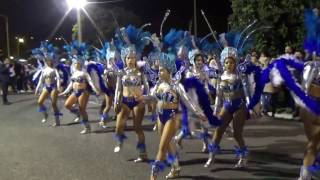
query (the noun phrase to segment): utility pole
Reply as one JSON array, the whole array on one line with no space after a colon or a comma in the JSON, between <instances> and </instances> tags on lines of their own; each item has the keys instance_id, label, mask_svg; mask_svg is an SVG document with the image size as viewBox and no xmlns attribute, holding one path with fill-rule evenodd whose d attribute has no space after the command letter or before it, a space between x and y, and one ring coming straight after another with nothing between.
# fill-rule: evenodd
<instances>
[{"instance_id":1,"label":"utility pole","mask_svg":"<svg viewBox=\"0 0 320 180\"><path fill-rule=\"evenodd\" d=\"M9 28L9 23L8 16L4 15L0 15L1 18L2 16L5 20L6 32L7 48L7 57L10 57L10 43Z\"/></svg>"},{"instance_id":2,"label":"utility pole","mask_svg":"<svg viewBox=\"0 0 320 180\"><path fill-rule=\"evenodd\" d=\"M197 38L197 13L196 0L194 0L194 34Z\"/></svg>"}]
</instances>

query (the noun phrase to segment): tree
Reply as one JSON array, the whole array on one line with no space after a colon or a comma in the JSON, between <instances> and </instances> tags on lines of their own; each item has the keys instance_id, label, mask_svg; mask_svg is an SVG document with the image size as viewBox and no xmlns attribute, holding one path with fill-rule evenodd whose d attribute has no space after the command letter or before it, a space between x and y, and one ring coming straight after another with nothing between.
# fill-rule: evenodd
<instances>
[{"instance_id":1,"label":"tree","mask_svg":"<svg viewBox=\"0 0 320 180\"><path fill-rule=\"evenodd\" d=\"M117 23L121 27L131 24L138 26L141 25L141 21L139 17L132 12L120 7L105 8L100 6L93 6L95 5L86 7L86 10L92 20L92 23L85 13L82 13L82 27L83 39L84 41L96 44L100 44L98 37L103 41L106 40L110 40L110 38L114 36L115 31L117 27ZM76 24L73 29L74 36L76 37L78 28ZM113 14L117 22L116 23L112 15Z\"/></svg>"},{"instance_id":2,"label":"tree","mask_svg":"<svg viewBox=\"0 0 320 180\"><path fill-rule=\"evenodd\" d=\"M229 18L232 30L239 31L243 30L245 27L256 19L260 22L261 25L267 25L272 26L272 29L262 32L257 32L254 36L254 47L259 51L267 49L274 54L279 54L283 53L285 45L289 45L295 48L301 48L303 41L305 32L304 23L304 12L305 8L320 6L320 2L316 0L298 0L300 1L292 0L231 0L233 13Z\"/></svg>"}]
</instances>

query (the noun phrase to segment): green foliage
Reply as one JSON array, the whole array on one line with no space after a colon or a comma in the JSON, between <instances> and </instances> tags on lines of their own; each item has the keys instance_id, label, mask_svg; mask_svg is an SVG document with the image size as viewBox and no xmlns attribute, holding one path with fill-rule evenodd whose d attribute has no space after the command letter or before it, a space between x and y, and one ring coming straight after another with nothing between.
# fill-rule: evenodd
<instances>
[{"instance_id":1,"label":"green foliage","mask_svg":"<svg viewBox=\"0 0 320 180\"><path fill-rule=\"evenodd\" d=\"M304 23L304 12L305 8L314 7L319 7L320 1L318 0L231 0L233 13L229 18L232 30L239 31L243 30L248 25L256 19L258 20L260 25L267 25L272 26L272 29L255 33L254 38L255 49L259 51L266 49L270 51L273 55L283 53L285 45L289 45L295 48L301 48L302 46L305 32Z\"/></svg>"},{"instance_id":2,"label":"green foliage","mask_svg":"<svg viewBox=\"0 0 320 180\"><path fill-rule=\"evenodd\" d=\"M77 40L78 37L79 27L77 23L73 25L72 32L72 40Z\"/></svg>"}]
</instances>

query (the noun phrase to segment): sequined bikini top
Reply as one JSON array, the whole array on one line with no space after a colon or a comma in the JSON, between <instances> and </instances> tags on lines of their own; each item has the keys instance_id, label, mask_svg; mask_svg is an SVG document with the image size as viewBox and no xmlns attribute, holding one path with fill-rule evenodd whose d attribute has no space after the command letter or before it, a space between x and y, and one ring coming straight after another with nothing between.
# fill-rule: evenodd
<instances>
[{"instance_id":1,"label":"sequined bikini top","mask_svg":"<svg viewBox=\"0 0 320 180\"><path fill-rule=\"evenodd\" d=\"M161 101L169 103L175 103L179 102L179 98L177 92L174 88L174 86L167 84L163 84L163 87L155 93L156 97Z\"/></svg>"},{"instance_id":2,"label":"sequined bikini top","mask_svg":"<svg viewBox=\"0 0 320 180\"><path fill-rule=\"evenodd\" d=\"M228 93L236 91L242 90L243 87L240 79L235 75L227 75L223 74L221 77L221 81L220 85L222 92L226 92Z\"/></svg>"},{"instance_id":3,"label":"sequined bikini top","mask_svg":"<svg viewBox=\"0 0 320 180\"><path fill-rule=\"evenodd\" d=\"M85 78L80 76L81 77L75 77L71 79L73 82L84 83L86 82L86 79Z\"/></svg>"},{"instance_id":4,"label":"sequined bikini top","mask_svg":"<svg viewBox=\"0 0 320 180\"><path fill-rule=\"evenodd\" d=\"M56 75L56 71L53 69L45 69L43 73L43 78L46 80L50 80L51 82L55 81L57 76Z\"/></svg>"},{"instance_id":5,"label":"sequined bikini top","mask_svg":"<svg viewBox=\"0 0 320 180\"><path fill-rule=\"evenodd\" d=\"M143 82L142 79L142 74L139 70L135 69L127 69L126 68L125 73L122 78L122 82L123 86L141 86Z\"/></svg>"},{"instance_id":6,"label":"sequined bikini top","mask_svg":"<svg viewBox=\"0 0 320 180\"><path fill-rule=\"evenodd\" d=\"M71 81L73 82L82 83L86 83L87 81L87 80L84 73L82 72L75 72L75 74L71 77Z\"/></svg>"}]
</instances>

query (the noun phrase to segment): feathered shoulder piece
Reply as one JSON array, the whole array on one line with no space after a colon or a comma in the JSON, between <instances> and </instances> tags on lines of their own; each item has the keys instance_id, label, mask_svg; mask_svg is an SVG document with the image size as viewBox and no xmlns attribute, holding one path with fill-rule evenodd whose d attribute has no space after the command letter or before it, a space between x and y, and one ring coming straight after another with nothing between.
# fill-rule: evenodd
<instances>
[{"instance_id":1,"label":"feathered shoulder piece","mask_svg":"<svg viewBox=\"0 0 320 180\"><path fill-rule=\"evenodd\" d=\"M121 49L121 57L124 62L126 56L131 53L132 53L138 57L140 57L141 54L146 45L148 45L150 41L146 38L151 36L151 33L147 32L142 29L151 24L146 24L139 28L137 28L133 25L129 25L126 27L121 28L120 31L117 32L115 37L116 37L115 43L118 48Z\"/></svg>"}]
</instances>

